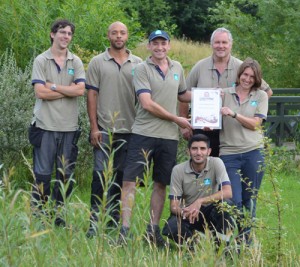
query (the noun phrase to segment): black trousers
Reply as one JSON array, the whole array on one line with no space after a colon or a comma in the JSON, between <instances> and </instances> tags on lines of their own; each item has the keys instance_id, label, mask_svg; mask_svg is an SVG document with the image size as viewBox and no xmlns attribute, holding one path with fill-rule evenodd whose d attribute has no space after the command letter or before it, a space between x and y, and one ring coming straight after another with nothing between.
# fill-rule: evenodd
<instances>
[{"instance_id":1,"label":"black trousers","mask_svg":"<svg viewBox=\"0 0 300 267\"><path fill-rule=\"evenodd\" d=\"M200 208L199 220L192 224L190 223L188 219L184 219L173 214L169 217L161 233L173 240L177 243L182 243L182 240L186 240L187 238L192 237L196 230L199 231L204 232L207 226L212 232L224 233L224 234L233 228L234 222L230 215L227 211L221 211L218 207L220 206L220 202L216 202ZM229 205L233 205L233 202L229 200L225 200Z\"/></svg>"}]
</instances>

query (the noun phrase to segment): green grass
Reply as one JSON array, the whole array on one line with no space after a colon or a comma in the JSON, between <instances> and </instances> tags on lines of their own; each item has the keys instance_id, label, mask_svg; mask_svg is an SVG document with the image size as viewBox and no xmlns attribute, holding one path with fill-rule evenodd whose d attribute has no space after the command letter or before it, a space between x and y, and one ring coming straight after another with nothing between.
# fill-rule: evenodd
<instances>
[{"instance_id":1,"label":"green grass","mask_svg":"<svg viewBox=\"0 0 300 267\"><path fill-rule=\"evenodd\" d=\"M300 255L300 239L299 241L300 225L299 221L300 217L300 200L299 196L300 188L300 184L299 171L295 172L295 169L292 173L286 172L280 173L277 175L280 187L282 214L282 223L284 235L284 241L288 247L289 250L295 250L296 255ZM268 250L272 246L269 242L276 231L278 224L276 213L276 207L264 201L266 199L272 199L273 194L271 185L267 179L264 179L260 193L261 197L258 203L258 212L257 217L261 220L263 225L269 228L269 234L270 240L268 240L268 235L266 235L265 228L259 229L258 236L263 238L265 242L265 246L264 250Z\"/></svg>"},{"instance_id":2,"label":"green grass","mask_svg":"<svg viewBox=\"0 0 300 267\"><path fill-rule=\"evenodd\" d=\"M225 259L223 253L216 253L209 238L199 237L201 241L192 254L184 248L173 247L169 250L156 250L144 238L145 227L149 220L149 207L151 191L151 182L146 188L138 188L132 221L133 241L126 247L117 246L115 242L118 235L118 230L106 230L105 225L109 217L104 213L99 223L99 236L91 240L84 237L89 225L90 184L92 173L92 149L87 142L88 125L84 124L85 133L80 139L80 153L76 169L76 177L77 185L71 197L66 203L64 215L70 228L64 229L54 227L52 221L45 218L38 219L33 217L30 208L30 188L29 183L33 180L29 169L22 161L18 160L14 171L0 169L0 177L9 180L4 186L0 186L0 266L147 266L273 266L300 266L300 242L298 237L300 232L299 213L300 170L299 163L294 163L294 158L284 150L277 149L270 159L269 169L264 178L260 192L257 214L258 222L253 246L242 249L240 256L233 254L233 260ZM208 45L197 44L172 40L170 57L181 62L186 72L199 60L207 56L211 53ZM178 162L182 162L186 157L185 150L185 143L181 140L178 152ZM144 59L149 53L143 44L132 51ZM169 217L169 201L167 198L160 226ZM281 233L280 259L277 250L278 246L278 233ZM278 206L281 213L278 217ZM10 165L6 161L5 168ZM276 193L273 186L275 181ZM32 164L30 158L28 165Z\"/></svg>"},{"instance_id":3,"label":"green grass","mask_svg":"<svg viewBox=\"0 0 300 267\"><path fill-rule=\"evenodd\" d=\"M145 188L138 188L132 221L133 240L124 248L116 245L119 230L109 230L104 228L109 216L101 216L99 227L99 235L93 239L86 239L85 234L89 225L89 201L90 193L89 188L75 188L73 195L66 204L65 218L70 228L64 229L54 227L52 221L45 218L38 219L32 216L30 208L30 192L23 191L9 184L10 187L1 187L0 194L0 236L2 243L0 250L0 266L7 266L140 266L236 266L276 266L276 231L277 225L276 205L268 202L273 200L273 191L268 175L263 181L258 204L258 226L253 246L242 251L239 258L237 254L233 254L233 260L227 259L220 253L216 253L211 244L211 240L202 238L194 253L187 252L186 247L180 248L174 246L169 250L158 250L150 245L144 238L144 233L146 225L149 220L149 202L151 191L150 181ZM299 202L298 193L300 188L299 171L295 164L286 164L293 170L275 174L279 182L280 194L280 205L282 212L283 241L282 246L283 255L280 262L280 266L300 266L299 251L300 242L297 237L300 229L299 220ZM166 200L161 226L169 215L169 201ZM46 222L43 228L41 221ZM12 175L9 180L15 180Z\"/></svg>"}]
</instances>

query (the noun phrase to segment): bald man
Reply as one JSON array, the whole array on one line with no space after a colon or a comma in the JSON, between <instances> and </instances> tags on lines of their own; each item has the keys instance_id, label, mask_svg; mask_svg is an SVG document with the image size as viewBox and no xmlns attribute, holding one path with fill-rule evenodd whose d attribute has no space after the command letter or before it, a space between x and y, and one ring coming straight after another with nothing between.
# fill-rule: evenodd
<instances>
[{"instance_id":1,"label":"bald man","mask_svg":"<svg viewBox=\"0 0 300 267\"><path fill-rule=\"evenodd\" d=\"M116 21L109 26L107 36L111 46L104 52L94 57L89 64L87 72L87 79L86 83L87 93L87 107L90 124L90 142L93 147L94 155L94 164L92 181L91 186L91 209L90 226L86 236L91 237L97 235L97 226L99 207L102 203L105 188L109 187L108 198L108 203L111 213L111 221L116 226L119 219L119 203L123 172L127 149L127 145L131 132L131 127L134 121L135 115L135 108L136 98L132 80L136 65L142 61L139 57L133 55L126 47L126 43L128 39L128 29L122 22ZM112 154L113 152L113 174L109 178L105 173L108 159ZM111 133L113 139L112 144L109 138Z\"/></svg>"}]
</instances>

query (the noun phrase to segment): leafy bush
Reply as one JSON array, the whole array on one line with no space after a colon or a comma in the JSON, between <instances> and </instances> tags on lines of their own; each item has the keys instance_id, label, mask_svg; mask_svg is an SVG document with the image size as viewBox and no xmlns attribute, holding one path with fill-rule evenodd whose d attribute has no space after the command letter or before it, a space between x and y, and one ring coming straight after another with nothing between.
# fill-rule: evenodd
<instances>
[{"instance_id":1,"label":"leafy bush","mask_svg":"<svg viewBox=\"0 0 300 267\"><path fill-rule=\"evenodd\" d=\"M32 87L30 83L31 70L27 67L24 71L17 66L14 55L11 51L6 51L0 58L0 107L1 105L0 114L0 161L6 162L14 166L20 159L20 151L24 150L28 150L29 146L27 135L27 131L32 115L34 100L34 95Z\"/></svg>"}]
</instances>

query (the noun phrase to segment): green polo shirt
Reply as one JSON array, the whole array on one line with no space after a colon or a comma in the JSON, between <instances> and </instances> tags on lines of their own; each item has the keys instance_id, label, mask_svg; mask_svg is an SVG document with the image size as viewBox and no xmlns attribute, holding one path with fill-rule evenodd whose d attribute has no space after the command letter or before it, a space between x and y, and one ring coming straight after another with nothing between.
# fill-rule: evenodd
<instances>
[{"instance_id":1,"label":"green polo shirt","mask_svg":"<svg viewBox=\"0 0 300 267\"><path fill-rule=\"evenodd\" d=\"M223 116L223 126L220 132L220 155L226 155L243 153L251 151L263 147L263 135L262 131L258 129L254 131L242 126L240 122L236 119L229 116ZM242 102L240 102L236 93L235 87L233 87L224 89L224 97L223 106L228 107L237 113L249 117L259 117L265 120L267 116L268 106L268 97L265 91L259 90L254 91L250 92L249 97Z\"/></svg>"},{"instance_id":2,"label":"green polo shirt","mask_svg":"<svg viewBox=\"0 0 300 267\"><path fill-rule=\"evenodd\" d=\"M186 90L186 84L183 70L181 64L168 58L169 68L165 77L158 67L152 61L150 57L147 60L137 66L133 81L137 95L144 93L150 93L152 100L161 106L169 112L175 115L177 114L177 104L178 94L184 93ZM163 120L153 115L144 109L138 101L136 118L135 119L132 132L138 134L151 137L174 140L178 140L178 127L174 122Z\"/></svg>"},{"instance_id":3,"label":"green polo shirt","mask_svg":"<svg viewBox=\"0 0 300 267\"><path fill-rule=\"evenodd\" d=\"M223 73L218 75L218 72L214 64L212 55L208 57L203 59L197 62L188 75L186 80L187 84L187 89L190 90L194 87L203 88L214 88L218 87L223 88L231 87L235 85L238 70L240 66L243 62L235 57L231 56L230 57L227 68L225 69ZM269 85L264 81L263 81L261 89L266 91L270 89Z\"/></svg>"},{"instance_id":4,"label":"green polo shirt","mask_svg":"<svg viewBox=\"0 0 300 267\"><path fill-rule=\"evenodd\" d=\"M65 97L57 100L48 100L36 99L34 110L34 121L36 121L36 126L43 129L51 131L58 131L62 132L75 131L78 127L78 108L77 97ZM77 56L68 51L67 52L67 58L64 67L60 68L55 62L53 55L49 49L35 58L33 65L32 76L32 84L38 83L45 84L49 82L61 85L68 86L72 84L72 83L85 82L85 74L82 62Z\"/></svg>"},{"instance_id":5,"label":"green polo shirt","mask_svg":"<svg viewBox=\"0 0 300 267\"><path fill-rule=\"evenodd\" d=\"M191 168L189 160L180 164L176 165L173 169L171 177L170 192L169 199L183 199L182 204L189 206L199 198L202 198L213 194L219 191L220 187L226 185L230 185L230 181L224 164L220 158L212 157L208 157L207 162L205 167L200 174L196 174Z\"/></svg>"},{"instance_id":6,"label":"green polo shirt","mask_svg":"<svg viewBox=\"0 0 300 267\"><path fill-rule=\"evenodd\" d=\"M94 57L89 64L87 74L86 88L98 91L97 106L97 116L98 124L103 128L107 130L109 129L118 133L127 133L131 132L131 128L134 120L136 99L135 92L132 81L135 69L138 63L143 62L139 57L135 56L127 49L128 59L120 66L109 53L108 47L105 52ZM117 117L113 115L117 113Z\"/></svg>"}]
</instances>

